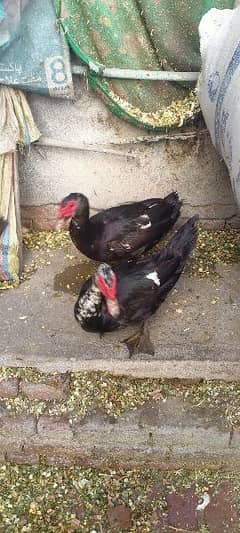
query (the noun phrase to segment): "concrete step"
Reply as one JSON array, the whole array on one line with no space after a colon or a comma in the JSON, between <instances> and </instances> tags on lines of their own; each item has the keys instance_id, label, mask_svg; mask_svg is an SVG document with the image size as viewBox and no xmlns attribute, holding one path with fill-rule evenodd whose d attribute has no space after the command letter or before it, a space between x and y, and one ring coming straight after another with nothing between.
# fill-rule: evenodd
<instances>
[{"instance_id":1,"label":"concrete step","mask_svg":"<svg viewBox=\"0 0 240 533\"><path fill-rule=\"evenodd\" d=\"M150 336L155 348L155 353L152 357L143 353L130 359L127 347L121 342L135 330L130 328L114 334L106 334L102 339L97 335L84 332L75 321L73 314L73 308L76 298L79 288L79 277L94 270L95 266L83 259L70 244L69 247L55 250L28 251L25 259L31 266L35 262L38 266L37 271L16 290L0 291L0 311L1 333L0 340L0 366L18 366L33 367L46 371L65 371L70 370L93 371L107 371L116 374L143 377L165 377L196 378L238 380L240 376L240 339L239 326L240 278L239 263L218 267L221 276L216 280L192 278L185 272L172 292L156 314L148 323Z\"/></svg>"},{"instance_id":2,"label":"concrete step","mask_svg":"<svg viewBox=\"0 0 240 533\"><path fill-rule=\"evenodd\" d=\"M14 369L1 370L0 379L0 462L8 461L16 463L37 464L43 456L48 464L79 465L104 468L119 466L127 468L140 467L159 468L163 470L176 470L180 468L211 468L236 469L240 467L240 447L239 384L233 382L229 385L222 382L192 382L188 380L169 381L165 380L133 380L123 377L114 378L112 375L87 373L47 374L27 369Z\"/></svg>"},{"instance_id":3,"label":"concrete step","mask_svg":"<svg viewBox=\"0 0 240 533\"><path fill-rule=\"evenodd\" d=\"M212 408L203 410L194 409L189 405L171 401L160 406L146 405L114 419L104 414L93 414L80 421L73 421L67 417L22 415L0 416L1 430L1 462L9 461L19 464L38 464L42 456L48 464L80 465L105 468L118 466L127 468L144 467L159 468L165 470L176 470L180 468L207 468L240 469L240 435L239 430L230 431L224 423L222 413L216 413Z\"/></svg>"}]
</instances>

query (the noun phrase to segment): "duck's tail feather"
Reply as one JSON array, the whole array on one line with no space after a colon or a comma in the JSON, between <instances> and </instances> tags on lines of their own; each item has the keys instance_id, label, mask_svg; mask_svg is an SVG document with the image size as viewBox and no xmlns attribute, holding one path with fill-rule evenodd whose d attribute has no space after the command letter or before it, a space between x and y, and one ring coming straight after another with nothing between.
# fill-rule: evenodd
<instances>
[{"instance_id":1,"label":"duck's tail feather","mask_svg":"<svg viewBox=\"0 0 240 533\"><path fill-rule=\"evenodd\" d=\"M0 217L0 237L1 235L4 231L6 228L8 224L8 222L2 217Z\"/></svg>"},{"instance_id":2,"label":"duck's tail feather","mask_svg":"<svg viewBox=\"0 0 240 533\"><path fill-rule=\"evenodd\" d=\"M170 205L175 206L181 207L182 203L182 202L179 198L179 196L177 192L175 191L173 192L172 192L165 197L166 202Z\"/></svg>"},{"instance_id":3,"label":"duck's tail feather","mask_svg":"<svg viewBox=\"0 0 240 533\"><path fill-rule=\"evenodd\" d=\"M173 192L171 193L165 197L165 201L166 201L168 205L172 207L172 213L171 218L173 221L174 224L180 215L180 213L182 205L182 200L179 199L179 196L177 192Z\"/></svg>"},{"instance_id":4,"label":"duck's tail feather","mask_svg":"<svg viewBox=\"0 0 240 533\"><path fill-rule=\"evenodd\" d=\"M167 244L166 247L161 250L160 251L156 258L157 262L166 259L174 258L179 260L179 270L182 270L196 243L198 233L197 222L200 216L196 215L191 218L184 224L177 231Z\"/></svg>"},{"instance_id":5,"label":"duck's tail feather","mask_svg":"<svg viewBox=\"0 0 240 533\"><path fill-rule=\"evenodd\" d=\"M197 237L197 224L198 216L194 216L183 225L179 229L166 246L155 257L156 265L158 269L160 278L162 282L160 286L160 301L163 302L169 292L174 286L183 271L187 261L196 243Z\"/></svg>"},{"instance_id":6,"label":"duck's tail feather","mask_svg":"<svg viewBox=\"0 0 240 533\"><path fill-rule=\"evenodd\" d=\"M200 216L196 215L191 218L184 224L180 228L170 240L166 247L175 257L177 256L182 258L183 261L185 261L192 251L196 243L198 233L197 222Z\"/></svg>"}]
</instances>

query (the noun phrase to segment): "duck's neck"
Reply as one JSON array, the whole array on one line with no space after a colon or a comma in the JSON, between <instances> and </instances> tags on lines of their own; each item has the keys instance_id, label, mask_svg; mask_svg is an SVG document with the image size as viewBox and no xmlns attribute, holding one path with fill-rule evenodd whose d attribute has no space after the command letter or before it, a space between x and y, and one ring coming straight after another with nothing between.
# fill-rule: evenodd
<instances>
[{"instance_id":1,"label":"duck's neck","mask_svg":"<svg viewBox=\"0 0 240 533\"><path fill-rule=\"evenodd\" d=\"M80 323L80 324L92 317L97 316L99 312L102 302L102 296L100 291L94 282L89 288L78 300L76 304L75 313L76 318Z\"/></svg>"},{"instance_id":2,"label":"duck's neck","mask_svg":"<svg viewBox=\"0 0 240 533\"><path fill-rule=\"evenodd\" d=\"M82 228L82 227L87 225L89 221L89 204L88 200L85 196L84 198L84 202L85 203L81 202L81 206L78 207L72 219L72 224L78 229Z\"/></svg>"}]
</instances>

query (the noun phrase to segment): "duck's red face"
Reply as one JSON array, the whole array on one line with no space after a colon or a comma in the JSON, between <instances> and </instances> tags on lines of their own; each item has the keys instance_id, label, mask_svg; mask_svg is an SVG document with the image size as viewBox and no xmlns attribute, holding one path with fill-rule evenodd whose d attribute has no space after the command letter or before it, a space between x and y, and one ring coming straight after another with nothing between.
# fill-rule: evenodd
<instances>
[{"instance_id":1,"label":"duck's red face","mask_svg":"<svg viewBox=\"0 0 240 533\"><path fill-rule=\"evenodd\" d=\"M78 201L74 199L68 199L66 198L61 201L57 215L56 231L57 230L59 231L64 228L66 224L74 215L77 209L78 205Z\"/></svg>"},{"instance_id":2,"label":"duck's red face","mask_svg":"<svg viewBox=\"0 0 240 533\"><path fill-rule=\"evenodd\" d=\"M98 287L102 294L105 298L109 314L115 318L119 316L120 312L119 306L117 298L117 277L116 275L109 265L101 264L98 268L96 275L96 283Z\"/></svg>"}]
</instances>

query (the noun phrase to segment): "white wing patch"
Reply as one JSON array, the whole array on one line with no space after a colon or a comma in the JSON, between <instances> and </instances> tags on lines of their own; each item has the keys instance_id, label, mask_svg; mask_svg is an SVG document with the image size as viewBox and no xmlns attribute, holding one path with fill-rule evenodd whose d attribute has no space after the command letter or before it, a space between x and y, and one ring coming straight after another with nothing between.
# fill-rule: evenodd
<instances>
[{"instance_id":1,"label":"white wing patch","mask_svg":"<svg viewBox=\"0 0 240 533\"><path fill-rule=\"evenodd\" d=\"M157 271L154 271L146 275L146 278L151 280L156 284L154 285L160 286L160 281Z\"/></svg>"},{"instance_id":2,"label":"white wing patch","mask_svg":"<svg viewBox=\"0 0 240 533\"><path fill-rule=\"evenodd\" d=\"M144 214L139 217L139 218L146 222L142 224L138 224L140 225L140 229L146 229L150 227L151 227L151 222L149 216L146 214Z\"/></svg>"},{"instance_id":3,"label":"white wing patch","mask_svg":"<svg viewBox=\"0 0 240 533\"><path fill-rule=\"evenodd\" d=\"M131 245L129 243L121 242L118 244L123 248L127 250L131 250ZM115 248L110 246L110 251L115 251Z\"/></svg>"},{"instance_id":4,"label":"white wing patch","mask_svg":"<svg viewBox=\"0 0 240 533\"><path fill-rule=\"evenodd\" d=\"M150 209L158 205L157 203L154 203L150 205L149 204L148 209Z\"/></svg>"}]
</instances>

